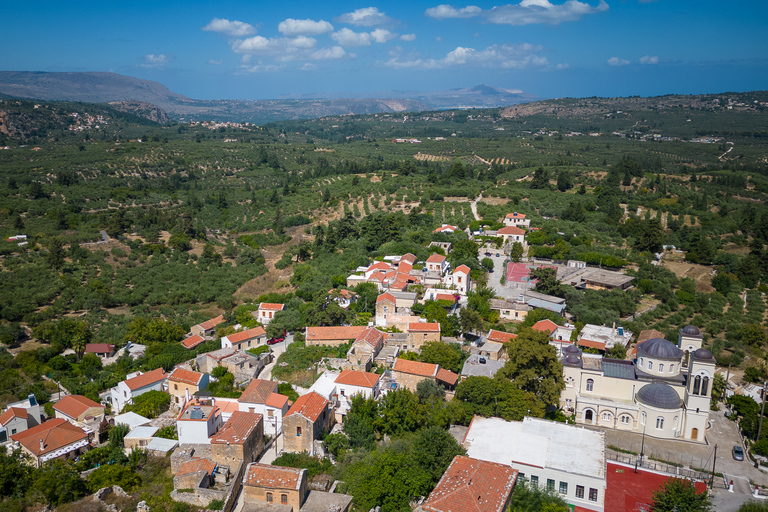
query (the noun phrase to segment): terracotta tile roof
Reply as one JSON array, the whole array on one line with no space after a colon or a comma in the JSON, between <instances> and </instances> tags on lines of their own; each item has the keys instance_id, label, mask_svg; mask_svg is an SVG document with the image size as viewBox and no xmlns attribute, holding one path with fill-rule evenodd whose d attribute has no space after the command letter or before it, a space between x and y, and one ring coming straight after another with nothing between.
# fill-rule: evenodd
<instances>
[{"instance_id":1,"label":"terracotta tile roof","mask_svg":"<svg viewBox=\"0 0 768 512\"><path fill-rule=\"evenodd\" d=\"M270 310L279 311L284 309L285 305L284 304L274 303L260 303L259 310Z\"/></svg>"},{"instance_id":2,"label":"terracotta tile roof","mask_svg":"<svg viewBox=\"0 0 768 512\"><path fill-rule=\"evenodd\" d=\"M408 281L403 279L397 279L388 287L391 289L397 291L404 291L405 289L408 285Z\"/></svg>"},{"instance_id":3,"label":"terracotta tile roof","mask_svg":"<svg viewBox=\"0 0 768 512\"><path fill-rule=\"evenodd\" d=\"M501 342L500 343L508 342L517 337L517 335L512 333L508 333L501 331L491 329L486 339L489 341Z\"/></svg>"},{"instance_id":4,"label":"terracotta tile roof","mask_svg":"<svg viewBox=\"0 0 768 512\"><path fill-rule=\"evenodd\" d=\"M526 215L521 213L515 212L511 213L506 214L506 218L517 218L522 219L526 218Z\"/></svg>"},{"instance_id":5,"label":"terracotta tile roof","mask_svg":"<svg viewBox=\"0 0 768 512\"><path fill-rule=\"evenodd\" d=\"M277 389L278 383L273 381L260 379L253 379L238 399L238 402L243 403L265 404L269 398Z\"/></svg>"},{"instance_id":6,"label":"terracotta tile roof","mask_svg":"<svg viewBox=\"0 0 768 512\"><path fill-rule=\"evenodd\" d=\"M418 322L413 323L408 323L408 332L435 332L440 333L440 323Z\"/></svg>"},{"instance_id":7,"label":"terracotta tile roof","mask_svg":"<svg viewBox=\"0 0 768 512\"><path fill-rule=\"evenodd\" d=\"M357 295L356 293L350 290L346 289L332 289L327 293L330 295L338 294L344 297L349 298L353 297Z\"/></svg>"},{"instance_id":8,"label":"terracotta tile roof","mask_svg":"<svg viewBox=\"0 0 768 512\"><path fill-rule=\"evenodd\" d=\"M411 263L407 262L401 262L398 268L398 272L405 274L409 274L414 266Z\"/></svg>"},{"instance_id":9,"label":"terracotta tile roof","mask_svg":"<svg viewBox=\"0 0 768 512\"><path fill-rule=\"evenodd\" d=\"M102 405L82 395L68 395L53 405L54 409L72 418L78 418L79 416L90 408L95 407L105 409Z\"/></svg>"},{"instance_id":10,"label":"terracotta tile roof","mask_svg":"<svg viewBox=\"0 0 768 512\"><path fill-rule=\"evenodd\" d=\"M559 326L549 319L544 319L546 320L541 320L535 323L531 328L538 331L545 332L551 335Z\"/></svg>"},{"instance_id":11,"label":"terracotta tile roof","mask_svg":"<svg viewBox=\"0 0 768 512\"><path fill-rule=\"evenodd\" d=\"M343 326L339 327L307 327L307 332L306 337L307 341L343 340L353 340L363 332L367 327L365 326Z\"/></svg>"},{"instance_id":12,"label":"terracotta tile roof","mask_svg":"<svg viewBox=\"0 0 768 512\"><path fill-rule=\"evenodd\" d=\"M445 260L445 256L441 255L437 253L433 253L426 261L432 263L441 263Z\"/></svg>"},{"instance_id":13,"label":"terracotta tile roof","mask_svg":"<svg viewBox=\"0 0 768 512\"><path fill-rule=\"evenodd\" d=\"M379 271L375 271L369 278L369 282L371 280L376 280L382 282L385 280L386 276L385 274Z\"/></svg>"},{"instance_id":14,"label":"terracotta tile roof","mask_svg":"<svg viewBox=\"0 0 768 512\"><path fill-rule=\"evenodd\" d=\"M471 270L468 266L464 265L460 265L453 271L453 275L460 272L469 275L471 271Z\"/></svg>"},{"instance_id":15,"label":"terracotta tile roof","mask_svg":"<svg viewBox=\"0 0 768 512\"><path fill-rule=\"evenodd\" d=\"M368 267L367 271L376 270L387 270L391 269L391 265L385 262L381 261L374 263Z\"/></svg>"},{"instance_id":16,"label":"terracotta tile roof","mask_svg":"<svg viewBox=\"0 0 768 512\"><path fill-rule=\"evenodd\" d=\"M181 368L175 368L168 377L170 381L184 383L198 386L203 376L203 373L195 372Z\"/></svg>"},{"instance_id":17,"label":"terracotta tile roof","mask_svg":"<svg viewBox=\"0 0 768 512\"><path fill-rule=\"evenodd\" d=\"M405 262L410 263L411 265L415 264L415 263L417 259L415 255L411 253L407 253L400 258L400 265L401 265Z\"/></svg>"},{"instance_id":18,"label":"terracotta tile roof","mask_svg":"<svg viewBox=\"0 0 768 512\"><path fill-rule=\"evenodd\" d=\"M225 321L223 315L220 315L216 317L208 320L197 325L202 329L207 331L224 322Z\"/></svg>"},{"instance_id":19,"label":"terracotta tile roof","mask_svg":"<svg viewBox=\"0 0 768 512\"><path fill-rule=\"evenodd\" d=\"M440 381L450 385L451 386L455 386L458 381L459 375L452 372L443 368L440 368L437 373L436 379Z\"/></svg>"},{"instance_id":20,"label":"terracotta tile roof","mask_svg":"<svg viewBox=\"0 0 768 512\"><path fill-rule=\"evenodd\" d=\"M232 334L226 337L232 344L237 343L262 336L266 336L266 332L263 327L259 326L259 327L254 328Z\"/></svg>"},{"instance_id":21,"label":"terracotta tile roof","mask_svg":"<svg viewBox=\"0 0 768 512\"><path fill-rule=\"evenodd\" d=\"M507 465L479 460L457 455L448 467L435 488L421 507L427 512L503 512L504 508L516 482L518 471Z\"/></svg>"},{"instance_id":22,"label":"terracotta tile roof","mask_svg":"<svg viewBox=\"0 0 768 512\"><path fill-rule=\"evenodd\" d=\"M80 428L73 425L64 419L58 418L46 422L12 436L11 439L18 442L24 446L37 457L59 449L74 443L88 438L88 435ZM43 439L43 447L41 450L40 439Z\"/></svg>"},{"instance_id":23,"label":"terracotta tile roof","mask_svg":"<svg viewBox=\"0 0 768 512\"><path fill-rule=\"evenodd\" d=\"M443 293L439 293L435 295L436 300L446 300L452 302L456 302L456 296L451 294Z\"/></svg>"},{"instance_id":24,"label":"terracotta tile roof","mask_svg":"<svg viewBox=\"0 0 768 512\"><path fill-rule=\"evenodd\" d=\"M506 226L499 229L498 228L497 233L501 235L525 235L525 231L519 228L512 226Z\"/></svg>"},{"instance_id":25,"label":"terracotta tile roof","mask_svg":"<svg viewBox=\"0 0 768 512\"><path fill-rule=\"evenodd\" d=\"M286 416L290 416L294 414L298 414L314 422L320 415L326 407L329 402L316 392L311 392L298 398L288 412Z\"/></svg>"},{"instance_id":26,"label":"terracotta tile roof","mask_svg":"<svg viewBox=\"0 0 768 512\"><path fill-rule=\"evenodd\" d=\"M205 341L205 339L198 335L193 335L180 342L184 347L188 349L192 349Z\"/></svg>"},{"instance_id":27,"label":"terracotta tile roof","mask_svg":"<svg viewBox=\"0 0 768 512\"><path fill-rule=\"evenodd\" d=\"M375 387L380 378L378 374L360 371L349 370L345 370L336 378L335 383L340 384L351 385L360 387L371 388Z\"/></svg>"},{"instance_id":28,"label":"terracotta tile roof","mask_svg":"<svg viewBox=\"0 0 768 512\"><path fill-rule=\"evenodd\" d=\"M208 474L211 475L216 467L216 463L205 458L194 458L181 465L176 475L177 476L192 474L196 473L200 471L204 471Z\"/></svg>"},{"instance_id":29,"label":"terracotta tile roof","mask_svg":"<svg viewBox=\"0 0 768 512\"><path fill-rule=\"evenodd\" d=\"M450 225L445 225L435 229L433 232L436 233L447 231L453 231L451 232L460 231L459 227Z\"/></svg>"},{"instance_id":30,"label":"terracotta tile roof","mask_svg":"<svg viewBox=\"0 0 768 512\"><path fill-rule=\"evenodd\" d=\"M385 337L384 333L372 327L368 327L358 335L355 339L355 343L360 342L364 342L373 347L375 347L384 342Z\"/></svg>"},{"instance_id":31,"label":"terracotta tile roof","mask_svg":"<svg viewBox=\"0 0 768 512\"><path fill-rule=\"evenodd\" d=\"M85 353L92 353L96 354L103 353L110 353L114 350L115 346L110 344L102 343L96 344L86 344Z\"/></svg>"},{"instance_id":32,"label":"terracotta tile roof","mask_svg":"<svg viewBox=\"0 0 768 512\"><path fill-rule=\"evenodd\" d=\"M4 426L10 421L14 418L28 419L28 414L26 409L15 407L11 407L3 413L0 417L0 425Z\"/></svg>"},{"instance_id":33,"label":"terracotta tile roof","mask_svg":"<svg viewBox=\"0 0 768 512\"><path fill-rule=\"evenodd\" d=\"M289 400L287 396L277 393L272 393L268 398L265 405L279 409L283 409L288 401Z\"/></svg>"},{"instance_id":34,"label":"terracotta tile roof","mask_svg":"<svg viewBox=\"0 0 768 512\"><path fill-rule=\"evenodd\" d=\"M435 364L431 364L397 358L393 367L394 371L410 374L428 377L436 377L438 372L439 366Z\"/></svg>"},{"instance_id":35,"label":"terracotta tile roof","mask_svg":"<svg viewBox=\"0 0 768 512\"><path fill-rule=\"evenodd\" d=\"M132 391L158 382L166 379L168 375L163 368L159 368L127 380L125 382L128 387Z\"/></svg>"},{"instance_id":36,"label":"terracotta tile roof","mask_svg":"<svg viewBox=\"0 0 768 512\"><path fill-rule=\"evenodd\" d=\"M263 418L261 414L241 411L235 411L230 418L214 436L210 440L212 444L244 444L253 431L263 422Z\"/></svg>"},{"instance_id":37,"label":"terracotta tile roof","mask_svg":"<svg viewBox=\"0 0 768 512\"><path fill-rule=\"evenodd\" d=\"M387 300L393 303L393 304L396 303L396 300L394 296L393 296L389 293L383 293L377 297L376 303L378 304L380 302Z\"/></svg>"},{"instance_id":38,"label":"terracotta tile roof","mask_svg":"<svg viewBox=\"0 0 768 512\"><path fill-rule=\"evenodd\" d=\"M583 338L578 341L578 345L584 347L596 349L601 350L606 350L605 342L600 342L589 340Z\"/></svg>"},{"instance_id":39,"label":"terracotta tile roof","mask_svg":"<svg viewBox=\"0 0 768 512\"><path fill-rule=\"evenodd\" d=\"M283 489L300 490L306 469L291 468L257 463L252 463L248 466L243 484L248 485L277 489Z\"/></svg>"}]
</instances>

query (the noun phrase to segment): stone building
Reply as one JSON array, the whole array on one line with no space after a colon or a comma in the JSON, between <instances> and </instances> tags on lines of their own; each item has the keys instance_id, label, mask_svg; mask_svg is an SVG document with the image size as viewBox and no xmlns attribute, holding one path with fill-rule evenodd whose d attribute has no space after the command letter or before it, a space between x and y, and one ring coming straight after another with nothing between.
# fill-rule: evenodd
<instances>
[{"instance_id":1,"label":"stone building","mask_svg":"<svg viewBox=\"0 0 768 512\"><path fill-rule=\"evenodd\" d=\"M311 455L315 454L314 440L319 438L322 433L329 431L335 417L329 407L329 402L316 392L311 392L298 398L287 414L283 421L284 441L284 451L297 453L306 452Z\"/></svg>"},{"instance_id":2,"label":"stone building","mask_svg":"<svg viewBox=\"0 0 768 512\"><path fill-rule=\"evenodd\" d=\"M213 458L217 463L235 467L241 462L248 464L256 460L264 449L263 428L263 418L261 414L239 411L235 411L230 418L216 434L210 440Z\"/></svg>"}]
</instances>

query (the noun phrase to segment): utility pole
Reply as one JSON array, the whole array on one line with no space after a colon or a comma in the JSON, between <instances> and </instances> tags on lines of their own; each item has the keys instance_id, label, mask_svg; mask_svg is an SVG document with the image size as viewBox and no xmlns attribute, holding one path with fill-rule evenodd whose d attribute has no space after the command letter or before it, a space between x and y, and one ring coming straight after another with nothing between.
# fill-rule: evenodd
<instances>
[{"instance_id":1,"label":"utility pole","mask_svg":"<svg viewBox=\"0 0 768 512\"><path fill-rule=\"evenodd\" d=\"M766 396L766 386L768 383L768 381L764 381L764 383L762 397L761 413L760 414L758 434L757 435L756 441L757 443L760 439L762 424L764 410L765 406Z\"/></svg>"},{"instance_id":2,"label":"utility pole","mask_svg":"<svg viewBox=\"0 0 768 512\"><path fill-rule=\"evenodd\" d=\"M714 484L715 470L716 466L717 446L718 445L715 445L714 450L713 465L711 477L710 482L710 487L713 488Z\"/></svg>"}]
</instances>

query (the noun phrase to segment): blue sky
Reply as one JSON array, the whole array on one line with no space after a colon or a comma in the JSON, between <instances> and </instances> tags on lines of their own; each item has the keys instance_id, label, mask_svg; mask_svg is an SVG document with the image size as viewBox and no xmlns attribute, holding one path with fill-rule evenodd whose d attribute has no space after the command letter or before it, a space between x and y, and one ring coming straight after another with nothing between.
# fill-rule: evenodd
<instances>
[{"instance_id":1,"label":"blue sky","mask_svg":"<svg viewBox=\"0 0 768 512\"><path fill-rule=\"evenodd\" d=\"M473 2L444 4L420 1L377 3L343 0L336 2L199 1L51 2L45 0L5 6L0 41L0 69L19 71L108 71L159 81L174 91L195 98L269 99L285 95L345 91L358 93L388 90L440 90L485 84L537 94L542 97L654 95L768 89L768 1L525 0L518 3Z\"/></svg>"}]
</instances>

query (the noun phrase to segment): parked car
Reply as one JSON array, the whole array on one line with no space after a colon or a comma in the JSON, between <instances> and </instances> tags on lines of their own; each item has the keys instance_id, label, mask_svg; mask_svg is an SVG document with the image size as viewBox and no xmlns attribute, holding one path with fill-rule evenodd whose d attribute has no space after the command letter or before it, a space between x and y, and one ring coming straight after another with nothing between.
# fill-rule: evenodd
<instances>
[{"instance_id":1,"label":"parked car","mask_svg":"<svg viewBox=\"0 0 768 512\"><path fill-rule=\"evenodd\" d=\"M744 453L742 447L737 445L733 447L732 452L732 453L734 460L739 461L743 461L744 459Z\"/></svg>"},{"instance_id":2,"label":"parked car","mask_svg":"<svg viewBox=\"0 0 768 512\"><path fill-rule=\"evenodd\" d=\"M496 257L499 257L501 255L498 253L496 253Z\"/></svg>"},{"instance_id":3,"label":"parked car","mask_svg":"<svg viewBox=\"0 0 768 512\"><path fill-rule=\"evenodd\" d=\"M276 344L284 341L285 340L285 336L283 335L277 337L271 338L267 341L267 344L270 345Z\"/></svg>"}]
</instances>

